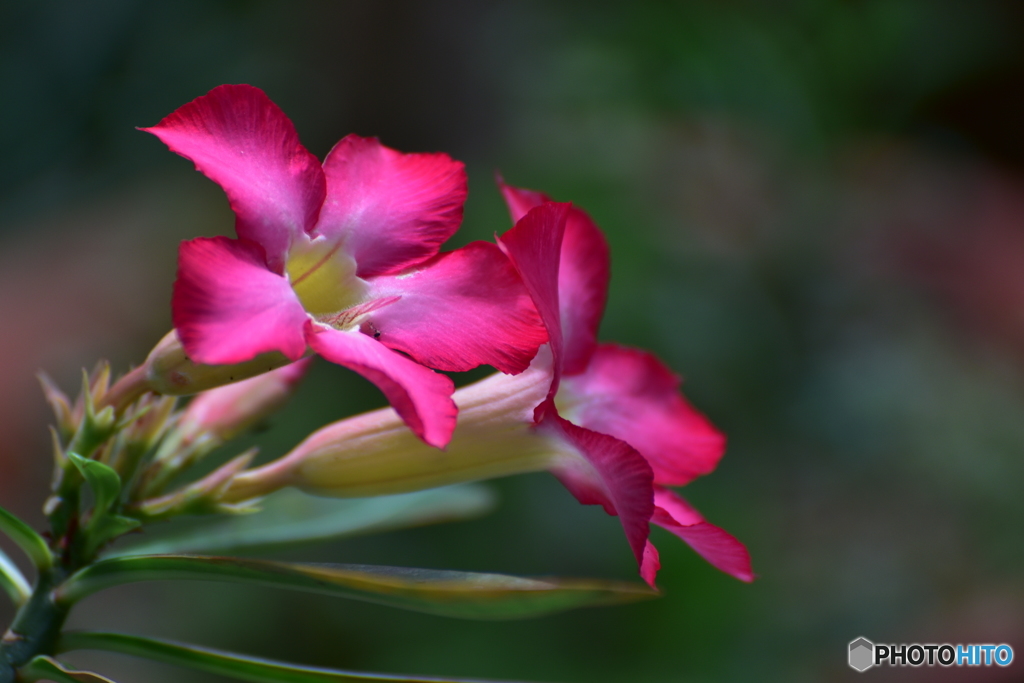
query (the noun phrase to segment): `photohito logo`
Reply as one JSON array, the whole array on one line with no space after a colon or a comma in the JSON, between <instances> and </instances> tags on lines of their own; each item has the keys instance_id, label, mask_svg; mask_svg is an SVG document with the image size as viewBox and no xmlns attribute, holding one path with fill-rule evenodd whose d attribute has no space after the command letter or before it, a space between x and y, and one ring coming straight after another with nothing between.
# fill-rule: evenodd
<instances>
[{"instance_id":1,"label":"photohito logo","mask_svg":"<svg viewBox=\"0 0 1024 683\"><path fill-rule=\"evenodd\" d=\"M884 664L891 666L985 666L1007 666L1012 663L1014 654L1012 647L1006 644L918 644L875 644L863 637L859 637L848 644L848 665L859 672Z\"/></svg>"},{"instance_id":2,"label":"photohito logo","mask_svg":"<svg viewBox=\"0 0 1024 683\"><path fill-rule=\"evenodd\" d=\"M874 644L863 637L860 637L849 643L849 665L857 671L862 672L874 665Z\"/></svg>"}]
</instances>

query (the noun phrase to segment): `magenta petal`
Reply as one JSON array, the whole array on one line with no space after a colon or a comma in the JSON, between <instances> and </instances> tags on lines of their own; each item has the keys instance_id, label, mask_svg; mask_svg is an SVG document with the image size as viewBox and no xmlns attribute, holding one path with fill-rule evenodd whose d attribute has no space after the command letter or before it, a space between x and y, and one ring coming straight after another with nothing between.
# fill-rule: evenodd
<instances>
[{"instance_id":1,"label":"magenta petal","mask_svg":"<svg viewBox=\"0 0 1024 683\"><path fill-rule=\"evenodd\" d=\"M176 110L155 126L141 129L157 136L173 151L193 161L197 169L224 188L236 217L236 229L239 237L258 243L265 249L269 267L281 274L290 237L314 227L326 194L326 182L318 160L302 146L291 121L260 89L247 85L222 85Z\"/></svg>"},{"instance_id":2,"label":"magenta petal","mask_svg":"<svg viewBox=\"0 0 1024 683\"><path fill-rule=\"evenodd\" d=\"M371 281L375 298L399 297L396 301L380 308L368 316L364 329L389 347L406 353L422 364L445 371L465 371L483 364L491 365L505 373L517 374L528 367L539 346L547 341L547 334L530 296L508 258L492 243L474 242L459 250L441 254L411 271L395 276L382 276Z\"/></svg>"},{"instance_id":3,"label":"magenta petal","mask_svg":"<svg viewBox=\"0 0 1024 683\"><path fill-rule=\"evenodd\" d=\"M354 370L372 382L384 393L390 404L417 436L430 445L441 448L448 444L456 423L457 409L451 397L455 386L448 376L433 371L389 349L379 342L357 331L340 331L323 327L308 320L306 330L307 339L311 348L326 359Z\"/></svg>"},{"instance_id":4,"label":"magenta petal","mask_svg":"<svg viewBox=\"0 0 1024 683\"><path fill-rule=\"evenodd\" d=\"M570 461L559 464L551 470L582 504L601 504L609 514L618 515L639 566L643 567L646 543L649 535L649 521L654 510L652 474L650 467L641 455L626 443L612 437L579 427L551 412L539 428L556 434L571 445L583 458L589 466Z\"/></svg>"},{"instance_id":5,"label":"magenta petal","mask_svg":"<svg viewBox=\"0 0 1024 683\"><path fill-rule=\"evenodd\" d=\"M558 276L559 258L569 204L546 203L531 210L508 231L498 239L498 245L509 258L521 277L529 292L547 330L553 357L554 374L549 399L557 391L562 361L562 336L559 309ZM538 419L544 414L539 406Z\"/></svg>"},{"instance_id":6,"label":"magenta petal","mask_svg":"<svg viewBox=\"0 0 1024 683\"><path fill-rule=\"evenodd\" d=\"M742 581L751 582L755 577L751 565L749 553L742 543L726 531L705 521L699 513L674 492L655 487L655 511L651 521L678 536L713 566L722 571Z\"/></svg>"},{"instance_id":7,"label":"magenta petal","mask_svg":"<svg viewBox=\"0 0 1024 683\"><path fill-rule=\"evenodd\" d=\"M648 540L646 544L640 571L641 576L651 587L656 589L656 576L661 567L660 558L657 550L653 544Z\"/></svg>"},{"instance_id":8,"label":"magenta petal","mask_svg":"<svg viewBox=\"0 0 1024 683\"><path fill-rule=\"evenodd\" d=\"M547 195L537 191L520 188L509 185L499 175L496 180L509 209L513 224L518 222L521 218L533 208L547 202L554 201Z\"/></svg>"},{"instance_id":9,"label":"magenta petal","mask_svg":"<svg viewBox=\"0 0 1024 683\"><path fill-rule=\"evenodd\" d=\"M264 352L279 351L295 361L307 350L302 328L308 316L285 278L268 270L260 247L248 242L221 237L195 239L181 243L179 251L178 274L174 286L172 301L172 319L184 349L194 362L213 365L245 362Z\"/></svg>"},{"instance_id":10,"label":"magenta petal","mask_svg":"<svg viewBox=\"0 0 1024 683\"><path fill-rule=\"evenodd\" d=\"M609 249L603 234L586 212L573 206L568 213L560 254L558 285L559 307L564 347L563 368L564 375L572 375L583 371L595 349L598 329L606 303L610 271ZM532 208L551 200L540 192L512 187L499 180L499 185L514 220L518 219Z\"/></svg>"},{"instance_id":11,"label":"magenta petal","mask_svg":"<svg viewBox=\"0 0 1024 683\"><path fill-rule=\"evenodd\" d=\"M316 232L330 238L344 236L346 248L358 265L357 275L364 278L393 273L432 257L460 225L467 191L467 180L463 164L443 154L404 154L384 146L376 139L349 135L336 144L324 162L328 195Z\"/></svg>"},{"instance_id":12,"label":"magenta petal","mask_svg":"<svg viewBox=\"0 0 1024 683\"><path fill-rule=\"evenodd\" d=\"M564 391L571 395L575 406L567 416L580 425L624 440L643 454L654 470L656 483L663 485L682 485L713 470L724 452L726 438L706 418L689 404L679 392L680 379L651 354L644 351L603 343L598 348L585 372L562 380Z\"/></svg>"},{"instance_id":13,"label":"magenta petal","mask_svg":"<svg viewBox=\"0 0 1024 683\"><path fill-rule=\"evenodd\" d=\"M564 342L563 372L567 375L577 374L585 369L597 345L597 334L606 303L610 273L610 258L608 245L602 233L584 211L573 207L568 216L562 245L559 275L559 286L560 310Z\"/></svg>"}]
</instances>

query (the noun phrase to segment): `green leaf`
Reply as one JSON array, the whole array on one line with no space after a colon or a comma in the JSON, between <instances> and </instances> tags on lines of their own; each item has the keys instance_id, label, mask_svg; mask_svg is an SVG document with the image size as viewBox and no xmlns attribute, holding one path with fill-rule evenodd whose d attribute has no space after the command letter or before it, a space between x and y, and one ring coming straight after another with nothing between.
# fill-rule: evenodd
<instances>
[{"instance_id":1,"label":"green leaf","mask_svg":"<svg viewBox=\"0 0 1024 683\"><path fill-rule=\"evenodd\" d=\"M98 519L94 527L94 531L97 537L104 540L119 536L129 532L141 526L141 522L137 519L118 515L107 515Z\"/></svg>"},{"instance_id":2,"label":"green leaf","mask_svg":"<svg viewBox=\"0 0 1024 683\"><path fill-rule=\"evenodd\" d=\"M45 540L22 520L1 507L0 508L0 531L4 532L25 552L35 565L38 570L46 570L53 566L53 558Z\"/></svg>"},{"instance_id":3,"label":"green leaf","mask_svg":"<svg viewBox=\"0 0 1024 683\"><path fill-rule=\"evenodd\" d=\"M488 512L494 506L494 496L490 489L482 485L467 484L405 494L357 499L340 499L311 496L293 489L284 489L266 498L258 514L229 517L212 522L208 520L177 520L178 529L169 533L151 532L153 537L107 553L108 557L133 555L193 552L223 552L320 541L353 535L386 531L413 526L471 518Z\"/></svg>"},{"instance_id":4,"label":"green leaf","mask_svg":"<svg viewBox=\"0 0 1024 683\"><path fill-rule=\"evenodd\" d=\"M640 584L584 579L541 578L535 579L496 574L354 565L298 564L240 558L166 555L115 558L101 561L77 572L54 592L58 604L69 605L99 590L126 583L147 580L187 579L251 583L379 603L401 608L453 617L483 619L510 619L531 617L578 607L624 603L658 596L656 592Z\"/></svg>"},{"instance_id":5,"label":"green leaf","mask_svg":"<svg viewBox=\"0 0 1024 683\"><path fill-rule=\"evenodd\" d=\"M113 633L73 632L64 634L57 647L62 652L85 649L117 652L186 667L253 683L338 683L368 681L388 681L395 683L484 683L467 679L369 673L300 666L287 663L174 642Z\"/></svg>"},{"instance_id":6,"label":"green leaf","mask_svg":"<svg viewBox=\"0 0 1024 683\"><path fill-rule=\"evenodd\" d=\"M36 657L19 670L18 680L28 683L41 680L54 681L58 683L116 683L110 679L95 673L70 669L50 657L42 655Z\"/></svg>"},{"instance_id":7,"label":"green leaf","mask_svg":"<svg viewBox=\"0 0 1024 683\"><path fill-rule=\"evenodd\" d=\"M95 498L93 510L85 529L87 534L86 555L90 556L107 542L140 526L141 522L135 519L119 515L113 513L119 501L122 485L121 478L114 469L100 462L82 457L70 451L67 456L85 479L92 490Z\"/></svg>"},{"instance_id":8,"label":"green leaf","mask_svg":"<svg viewBox=\"0 0 1024 683\"><path fill-rule=\"evenodd\" d=\"M98 515L106 512L112 508L119 498L121 489L121 480L117 472L108 466L98 461L84 458L75 453L68 453L68 456L86 480L93 492L95 499L94 514Z\"/></svg>"},{"instance_id":9,"label":"green leaf","mask_svg":"<svg viewBox=\"0 0 1024 683\"><path fill-rule=\"evenodd\" d=\"M8 594L15 605L19 607L27 601L31 593L31 588L24 576L10 558L0 548L0 588Z\"/></svg>"}]
</instances>

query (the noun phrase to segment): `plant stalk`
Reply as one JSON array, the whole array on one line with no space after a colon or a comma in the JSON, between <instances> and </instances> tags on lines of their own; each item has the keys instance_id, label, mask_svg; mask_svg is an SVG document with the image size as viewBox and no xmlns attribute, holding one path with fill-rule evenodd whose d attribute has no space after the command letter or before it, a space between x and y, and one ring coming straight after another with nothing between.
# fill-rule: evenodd
<instances>
[{"instance_id":1,"label":"plant stalk","mask_svg":"<svg viewBox=\"0 0 1024 683\"><path fill-rule=\"evenodd\" d=\"M16 669L26 664L37 655L54 653L56 644L70 607L57 604L54 598L54 588L66 577L66 572L55 569L41 573L30 599L18 611L13 622L0 643L0 683L14 683L16 679Z\"/></svg>"}]
</instances>

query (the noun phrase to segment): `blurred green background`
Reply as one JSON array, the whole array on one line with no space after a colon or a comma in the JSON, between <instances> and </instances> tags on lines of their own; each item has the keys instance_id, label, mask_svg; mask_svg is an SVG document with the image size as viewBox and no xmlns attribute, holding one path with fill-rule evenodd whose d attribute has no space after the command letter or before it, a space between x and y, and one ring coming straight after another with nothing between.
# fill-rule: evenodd
<instances>
[{"instance_id":1,"label":"blurred green background","mask_svg":"<svg viewBox=\"0 0 1024 683\"><path fill-rule=\"evenodd\" d=\"M445 151L467 163L472 185L459 245L509 227L492 174L585 207L606 231L613 249L613 281L601 337L654 350L685 378L687 396L730 436L730 449L716 472L683 491L706 516L748 544L759 579L750 586L719 574L668 533L652 532L663 559L661 601L522 622L459 622L363 604L221 585L161 584L126 587L88 600L73 623L163 636L301 662L354 669L547 681L853 681L845 645L859 635L878 642L1007 642L1024 657L1024 183L1024 5L1008 2L913 0L526 2L181 0L7 1L0 6L0 501L38 523L49 469L46 407L32 377L42 367L70 390L83 366L105 356L126 370L167 330L177 241L199 235L230 234L233 222L222 192L153 138L137 131L222 82L258 84L292 117L306 146L321 157L344 134L374 135L402 151ZM616 519L577 504L552 477L538 475L495 482L502 505L487 518L291 551L287 558L633 579L636 569ZM291 406L257 440L272 457L329 420L384 404L381 395L355 375L321 362ZM872 670L875 680L1020 681L1023 663L1006 669ZM222 680L124 658L81 656L123 681Z\"/></svg>"}]
</instances>

